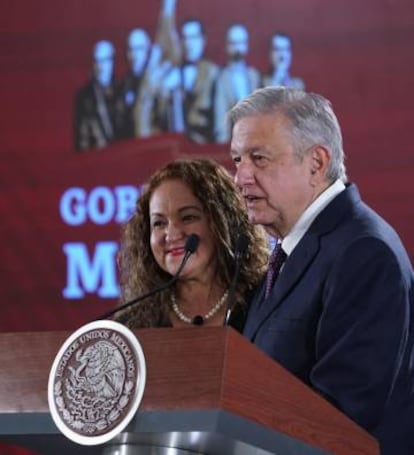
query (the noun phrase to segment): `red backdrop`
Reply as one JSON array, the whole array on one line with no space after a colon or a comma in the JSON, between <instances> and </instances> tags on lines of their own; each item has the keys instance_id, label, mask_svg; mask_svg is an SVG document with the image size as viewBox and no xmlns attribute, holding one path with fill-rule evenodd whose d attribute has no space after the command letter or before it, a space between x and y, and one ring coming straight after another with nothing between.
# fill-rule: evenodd
<instances>
[{"instance_id":1,"label":"red backdrop","mask_svg":"<svg viewBox=\"0 0 414 455\"><path fill-rule=\"evenodd\" d=\"M121 0L117 2L88 0L27 2L16 0L3 5L1 24L0 98L3 104L0 112L1 234L3 239L1 281L3 312L0 324L1 331L61 329L72 329L107 310L115 299L101 299L92 293L79 300L65 300L62 295L68 266L61 246L68 242L83 242L91 253L98 241L117 241L120 227L114 222L99 226L90 222L77 226L68 226L59 214L59 201L67 188L77 186L89 192L98 185L113 188L118 185L136 185L142 183L151 171L165 161L184 153L209 155L227 159L227 146L196 146L175 135L120 142L108 148L77 155L72 149L72 123L74 94L89 78L93 43L103 38L113 41L117 49L116 73L121 78L125 70L124 43L128 30L139 25L154 35L160 3ZM414 78L412 51L414 43L414 8L409 0L356 2L316 0L292 0L288 3L275 0L242 0L235 2L178 0L177 23L189 17L199 17L205 24L208 40L207 55L222 65L225 61L225 31L229 24L242 21L250 31L249 63L266 72L268 65L268 39L274 30L282 29L292 35L294 58L292 73L303 78L308 89L321 93L331 99L343 128L350 180L357 182L365 199L397 228L412 257L414 253L414 242L412 237L414 185L410 176L414 163L411 147L414 123L414 94L407 89Z\"/></svg>"}]
</instances>

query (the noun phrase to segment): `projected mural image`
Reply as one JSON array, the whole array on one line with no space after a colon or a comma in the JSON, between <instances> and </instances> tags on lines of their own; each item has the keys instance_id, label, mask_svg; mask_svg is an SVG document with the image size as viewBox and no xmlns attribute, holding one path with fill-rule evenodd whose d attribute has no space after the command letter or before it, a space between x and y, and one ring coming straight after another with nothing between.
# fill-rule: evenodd
<instances>
[{"instance_id":1,"label":"projected mural image","mask_svg":"<svg viewBox=\"0 0 414 455\"><path fill-rule=\"evenodd\" d=\"M226 112L239 100L257 88L269 85L279 85L300 88L305 88L304 80L290 75L290 67L292 60L292 38L283 32L276 32L264 45L270 42L269 57L270 71L265 72L248 64L250 33L243 23L235 23L228 26L223 49L227 61L223 66L208 59L205 54L208 33L201 18L186 19L177 30L176 24L177 0L163 0L154 41L151 43L150 32L140 28L133 29L128 35L126 42L126 54L129 68L122 81L117 81L115 74L116 56L121 55L123 50L117 50L109 40L96 41L92 54L92 78L77 92L74 110L74 147L78 151L104 147L117 140L135 137L147 137L165 132L183 133L187 138L196 143L226 143L230 139L225 120Z\"/></svg>"}]
</instances>

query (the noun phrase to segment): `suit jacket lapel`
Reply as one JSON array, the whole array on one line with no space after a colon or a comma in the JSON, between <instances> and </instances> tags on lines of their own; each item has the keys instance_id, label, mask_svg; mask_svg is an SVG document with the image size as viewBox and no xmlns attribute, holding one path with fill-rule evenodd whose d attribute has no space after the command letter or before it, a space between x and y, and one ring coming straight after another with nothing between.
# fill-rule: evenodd
<instances>
[{"instance_id":1,"label":"suit jacket lapel","mask_svg":"<svg viewBox=\"0 0 414 455\"><path fill-rule=\"evenodd\" d=\"M252 340L261 326L280 305L288 293L296 284L313 260L319 249L319 240L317 236L313 235L309 235L301 241L298 246L287 259L280 274L277 279L273 288L267 299L264 299L265 286L265 282L263 281L252 302L244 331L244 334Z\"/></svg>"},{"instance_id":2,"label":"suit jacket lapel","mask_svg":"<svg viewBox=\"0 0 414 455\"><path fill-rule=\"evenodd\" d=\"M254 297L251 303L248 316L244 330L244 335L253 340L261 326L280 305L291 290L309 267L320 248L320 239L323 235L336 227L341 221L343 217L350 216L350 210L361 202L358 190L355 185L351 184L328 205L318 216L314 222L288 258L268 298L264 300L265 280L263 280Z\"/></svg>"}]
</instances>

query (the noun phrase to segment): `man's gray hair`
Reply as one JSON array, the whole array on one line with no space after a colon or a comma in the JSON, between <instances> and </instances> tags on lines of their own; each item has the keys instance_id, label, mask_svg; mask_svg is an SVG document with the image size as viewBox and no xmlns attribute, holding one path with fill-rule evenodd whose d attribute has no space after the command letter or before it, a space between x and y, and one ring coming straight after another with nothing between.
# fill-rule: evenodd
<instances>
[{"instance_id":1,"label":"man's gray hair","mask_svg":"<svg viewBox=\"0 0 414 455\"><path fill-rule=\"evenodd\" d=\"M331 104L327 99L320 95L286 87L267 87L256 90L244 99L238 102L228 113L227 119L232 131L234 125L243 118L259 115L274 114L282 114L289 122L291 126L290 132L298 154L302 157L306 150L313 145L320 145L326 147L331 155L331 159L326 176L329 181L333 182L338 178L345 182L347 181L341 130L337 118L332 109Z\"/></svg>"}]
</instances>

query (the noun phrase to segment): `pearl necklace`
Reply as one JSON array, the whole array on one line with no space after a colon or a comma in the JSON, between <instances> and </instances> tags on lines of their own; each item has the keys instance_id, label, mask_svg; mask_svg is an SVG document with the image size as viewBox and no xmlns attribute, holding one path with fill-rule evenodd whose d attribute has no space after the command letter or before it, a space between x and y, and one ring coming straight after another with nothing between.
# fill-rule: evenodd
<instances>
[{"instance_id":1,"label":"pearl necklace","mask_svg":"<svg viewBox=\"0 0 414 455\"><path fill-rule=\"evenodd\" d=\"M172 306L173 311L180 320L189 324L198 325L203 325L205 321L209 319L215 315L220 309L222 307L228 296L228 289L216 304L212 307L208 313L203 316L197 315L192 318L185 315L178 307L176 302L175 293L173 292L171 296Z\"/></svg>"}]
</instances>

